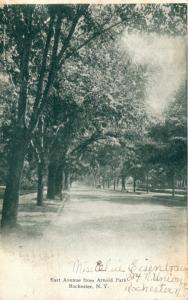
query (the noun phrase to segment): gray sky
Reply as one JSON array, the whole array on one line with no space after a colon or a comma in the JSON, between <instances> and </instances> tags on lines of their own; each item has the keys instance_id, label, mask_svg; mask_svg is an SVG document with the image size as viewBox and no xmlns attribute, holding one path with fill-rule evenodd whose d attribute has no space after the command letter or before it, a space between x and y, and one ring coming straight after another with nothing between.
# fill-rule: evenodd
<instances>
[{"instance_id":1,"label":"gray sky","mask_svg":"<svg viewBox=\"0 0 188 300\"><path fill-rule=\"evenodd\" d=\"M161 116L161 115L165 108L168 103L173 100L174 94L179 87L186 75L186 41L181 37L177 37L161 36L157 34L134 34L124 33L122 40L122 45L130 55L134 63L139 64L147 64L150 75L148 84L147 89L146 100L148 104L148 110L157 116Z\"/></svg>"}]
</instances>

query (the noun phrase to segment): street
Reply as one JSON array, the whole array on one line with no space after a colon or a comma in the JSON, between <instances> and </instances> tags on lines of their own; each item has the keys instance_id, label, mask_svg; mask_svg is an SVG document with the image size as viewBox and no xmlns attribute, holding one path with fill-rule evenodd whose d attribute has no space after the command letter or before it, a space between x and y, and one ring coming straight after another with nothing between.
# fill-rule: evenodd
<instances>
[{"instance_id":1,"label":"street","mask_svg":"<svg viewBox=\"0 0 188 300\"><path fill-rule=\"evenodd\" d=\"M71 256L81 257L86 255L99 255L99 258L102 254L110 256L126 254L126 256L133 255L158 256L177 255L179 258L184 250L186 232L185 234L186 224L186 212L185 208L179 207L172 207L161 204L155 202L147 201L147 196L121 193L110 191L97 190L95 189L91 190L86 187L76 187L71 190L71 199L66 205L60 216L54 221L49 234L49 230L44 236L44 240L48 240L56 238L56 245L63 246L64 252Z\"/></svg>"},{"instance_id":2,"label":"street","mask_svg":"<svg viewBox=\"0 0 188 300\"><path fill-rule=\"evenodd\" d=\"M86 288L73 291L64 284L60 284L63 278L94 281L99 275L105 278L109 277L122 275L122 268L131 264L136 261L138 265L151 266L158 265L162 266L166 264L181 265L185 264L186 238L186 208L159 203L152 199L151 195L143 194L124 193L91 188L84 186L75 185L71 188L70 199L59 209L58 213L44 230L42 238L33 236L29 239L21 239L14 236L14 251L14 262L11 258L4 269L5 275L3 279L3 293L7 296L1 300L9 300L9 291L5 289L8 278L16 282L13 286L19 282L24 282L24 288L27 292L24 299L39 299L43 300L50 299L55 291L57 298L53 300L68 299L81 299L89 292L92 299L102 300L106 297L106 289L101 289L91 293ZM156 298L152 294L146 295L133 293L125 300L152 299L176 299L172 295L162 294ZM114 288L110 299L125 299L120 288L117 295ZM105 272L100 274L93 271L99 261L102 269L106 268ZM10 275L8 266L13 264L18 273ZM32 297L28 294L28 285L32 287L31 291ZM4 263L7 257L7 253L4 258Z\"/></svg>"}]
</instances>

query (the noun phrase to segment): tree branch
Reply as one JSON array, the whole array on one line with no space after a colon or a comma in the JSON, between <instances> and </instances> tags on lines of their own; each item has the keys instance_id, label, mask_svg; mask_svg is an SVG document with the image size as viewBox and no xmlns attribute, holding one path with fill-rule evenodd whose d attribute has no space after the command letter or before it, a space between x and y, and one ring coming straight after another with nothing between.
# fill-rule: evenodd
<instances>
[{"instance_id":1,"label":"tree branch","mask_svg":"<svg viewBox=\"0 0 188 300\"><path fill-rule=\"evenodd\" d=\"M51 41L53 33L53 27L55 19L55 14L51 14L49 25L48 32L46 40L45 48L44 49L42 61L39 77L38 81L37 92L34 105L33 108L33 114L35 114L38 108L41 98L43 88L44 78L46 72L47 62L47 57L50 46Z\"/></svg>"},{"instance_id":2,"label":"tree branch","mask_svg":"<svg viewBox=\"0 0 188 300\"><path fill-rule=\"evenodd\" d=\"M35 144L33 140L31 140L30 144L33 150L38 163L42 162L41 161L39 152L36 145Z\"/></svg>"},{"instance_id":3,"label":"tree branch","mask_svg":"<svg viewBox=\"0 0 188 300\"><path fill-rule=\"evenodd\" d=\"M23 40L23 46L22 53L19 53L20 59L20 90L18 102L18 121L20 126L25 128L26 126L26 122L25 117L26 119L27 101L28 86L29 76L29 62L32 39L30 35L32 28L32 11L30 11L27 17L28 24L28 28L27 33L25 30L25 36Z\"/></svg>"},{"instance_id":4,"label":"tree branch","mask_svg":"<svg viewBox=\"0 0 188 300\"><path fill-rule=\"evenodd\" d=\"M70 155L71 155L75 153L76 152L82 151L85 148L91 144L99 140L104 140L108 137L117 137L115 138L119 137L119 135L111 132L107 132L104 134L101 133L97 131L98 132L94 132L91 136L91 137L87 139L80 144L67 154Z\"/></svg>"},{"instance_id":5,"label":"tree branch","mask_svg":"<svg viewBox=\"0 0 188 300\"><path fill-rule=\"evenodd\" d=\"M54 79L55 72L59 70L58 62L61 58L68 47L71 39L74 32L79 19L82 15L83 14L83 10L82 10L79 5L76 15L69 32L67 39L59 53L60 54L57 54L58 50L58 45L60 36L62 19L62 12L60 11L58 15L58 19L57 19L55 32L53 49L52 51L51 64L47 82L42 98L37 111L34 113L33 111L33 115L30 124L29 128L30 127L29 131L32 132L36 125L40 114L43 109L44 106L52 84Z\"/></svg>"},{"instance_id":6,"label":"tree branch","mask_svg":"<svg viewBox=\"0 0 188 300\"><path fill-rule=\"evenodd\" d=\"M111 29L115 27L116 27L124 22L124 21L120 20L122 21L116 22L118 23L113 24L107 28L101 29L103 30L98 31L92 36L85 41L81 44L75 49L74 49L67 54L64 59L63 58L60 65L62 65L66 59L70 58L73 55L77 52L82 48L88 44L93 40L102 34L109 31Z\"/></svg>"},{"instance_id":7,"label":"tree branch","mask_svg":"<svg viewBox=\"0 0 188 300\"><path fill-rule=\"evenodd\" d=\"M92 134L90 138L89 136L89 138L85 140L72 150L68 153L66 153L70 156L76 152L78 152L82 150L83 148L87 148L86 147L100 138L100 136L98 132L96 132Z\"/></svg>"},{"instance_id":8,"label":"tree branch","mask_svg":"<svg viewBox=\"0 0 188 300\"><path fill-rule=\"evenodd\" d=\"M29 126L29 133L31 134L33 130L36 126L37 125L38 119L41 113L45 103L47 97L51 86L53 82L54 76L54 72L56 68L57 64L57 55L59 40L61 29L62 17L62 13L60 10L56 23L55 30L53 47L51 57L50 70L49 70L47 82L41 99L41 95L36 104L33 111Z\"/></svg>"},{"instance_id":9,"label":"tree branch","mask_svg":"<svg viewBox=\"0 0 188 300\"><path fill-rule=\"evenodd\" d=\"M68 35L64 42L64 44L58 55L58 61L62 61L61 60L63 56L63 55L68 47L71 39L75 31L76 26L79 20L82 15L82 10L81 12L80 7L79 5L76 13L76 15L73 21Z\"/></svg>"}]
</instances>

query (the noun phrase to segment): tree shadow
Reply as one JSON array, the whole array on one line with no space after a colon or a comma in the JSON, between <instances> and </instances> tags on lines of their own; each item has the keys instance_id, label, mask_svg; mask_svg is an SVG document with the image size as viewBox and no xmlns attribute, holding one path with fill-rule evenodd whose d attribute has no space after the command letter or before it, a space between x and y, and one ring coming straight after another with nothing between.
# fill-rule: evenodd
<instances>
[{"instance_id":1,"label":"tree shadow","mask_svg":"<svg viewBox=\"0 0 188 300\"><path fill-rule=\"evenodd\" d=\"M163 195L143 194L139 192L137 193L125 193L119 192L118 195L104 195L100 196L100 195L93 196L79 195L79 198L83 200L88 199L88 198L93 200L94 201L109 201L114 203L118 203L130 205L148 204L155 205L160 205L172 207L185 207L187 206L187 202L186 198L180 195L175 196L174 198L170 195Z\"/></svg>"},{"instance_id":2,"label":"tree shadow","mask_svg":"<svg viewBox=\"0 0 188 300\"><path fill-rule=\"evenodd\" d=\"M35 238L41 238L46 227L50 225L51 221L57 216L57 212L60 205L61 201L57 200L56 201L48 200L44 200L43 205L41 206L37 206L36 203L36 199L33 198L31 201L29 198L28 203L25 199L24 202L20 203L18 209L18 224L14 227L16 228L7 229L4 235L4 232L1 236L5 235L9 236L11 238L17 238L25 240ZM1 208L0 212L0 214L2 210Z\"/></svg>"}]
</instances>

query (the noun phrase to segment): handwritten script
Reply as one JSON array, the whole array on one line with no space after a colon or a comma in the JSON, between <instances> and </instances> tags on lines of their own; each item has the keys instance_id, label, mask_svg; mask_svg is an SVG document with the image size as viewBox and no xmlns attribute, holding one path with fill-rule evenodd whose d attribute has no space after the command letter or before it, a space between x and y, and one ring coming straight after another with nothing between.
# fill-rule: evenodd
<instances>
[{"instance_id":1,"label":"handwritten script","mask_svg":"<svg viewBox=\"0 0 188 300\"><path fill-rule=\"evenodd\" d=\"M187 277L188 271L188 265L183 265L172 264L168 262L164 264L156 264L152 263L149 259L145 259L145 263L135 259L128 264L124 264L119 260L115 261L110 258L106 260L98 260L92 263L85 261L76 260L71 262L71 272L77 276L83 275L82 279L86 281L85 277L90 276L90 278L95 278L94 282L100 287L100 283L105 284L105 288L119 285L119 287L123 288L125 292L130 293L145 293L164 294L180 298L187 299L188 291ZM91 281L93 279L88 279Z\"/></svg>"}]
</instances>

